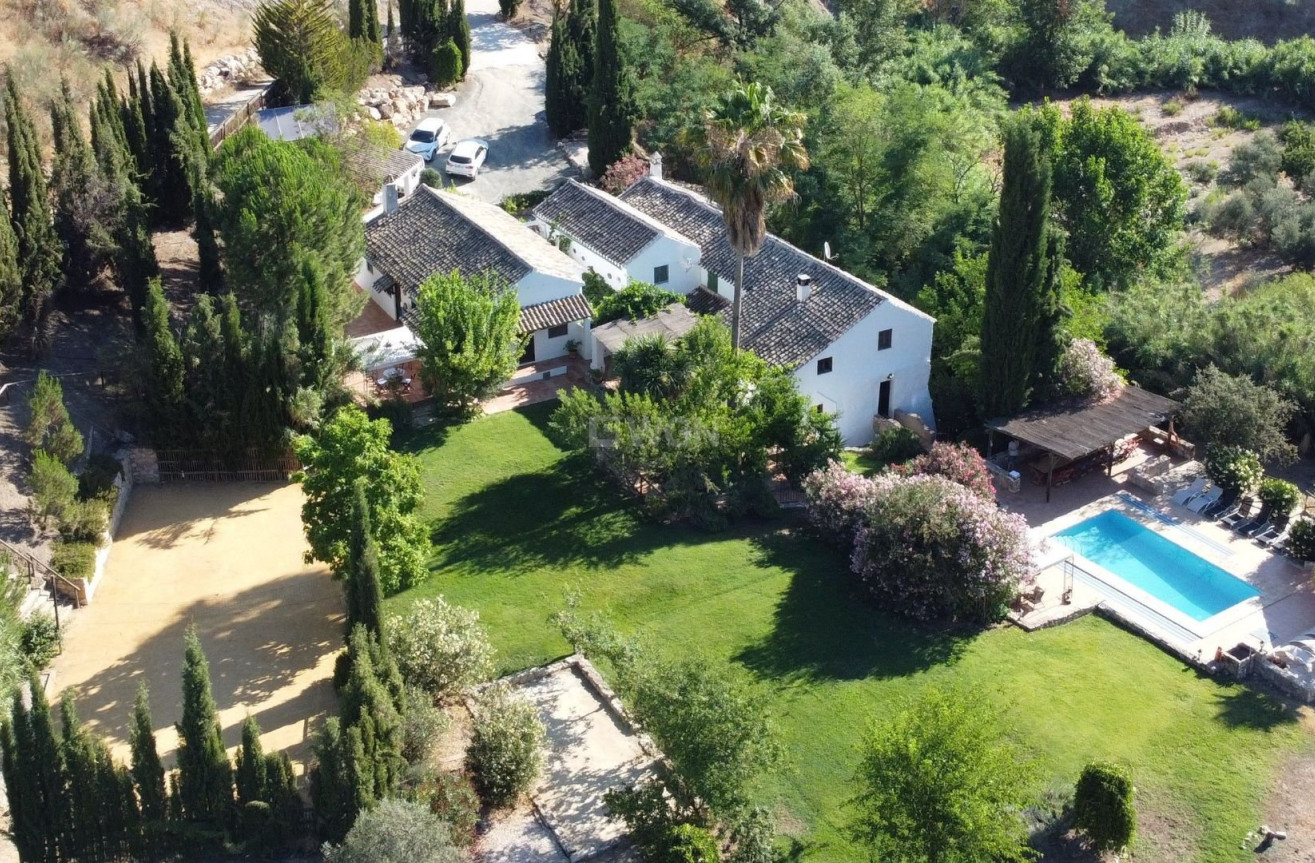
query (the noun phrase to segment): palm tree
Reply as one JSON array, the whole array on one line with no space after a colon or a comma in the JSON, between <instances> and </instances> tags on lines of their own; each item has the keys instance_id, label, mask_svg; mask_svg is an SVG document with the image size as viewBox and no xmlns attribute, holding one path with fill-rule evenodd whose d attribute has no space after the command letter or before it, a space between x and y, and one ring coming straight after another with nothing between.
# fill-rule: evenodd
<instances>
[{"instance_id":1,"label":"palm tree","mask_svg":"<svg viewBox=\"0 0 1315 863\"><path fill-rule=\"evenodd\" d=\"M705 172L705 190L721 207L730 243L738 256L732 310L732 342L737 351L740 346L740 326L745 260L759 252L766 236L765 208L795 197L791 171L808 169L809 158L802 139L803 115L779 106L770 87L752 81L724 95L705 116L703 125L691 130L695 151L695 159Z\"/></svg>"}]
</instances>

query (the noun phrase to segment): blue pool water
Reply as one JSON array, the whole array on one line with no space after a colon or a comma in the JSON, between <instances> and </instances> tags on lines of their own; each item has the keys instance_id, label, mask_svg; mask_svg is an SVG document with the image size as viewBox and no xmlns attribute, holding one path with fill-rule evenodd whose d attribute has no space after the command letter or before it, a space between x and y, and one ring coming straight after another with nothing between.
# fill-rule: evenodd
<instances>
[{"instance_id":1,"label":"blue pool water","mask_svg":"<svg viewBox=\"0 0 1315 863\"><path fill-rule=\"evenodd\" d=\"M1259 591L1225 571L1121 513L1110 510L1059 532L1055 538L1079 554L1151 595L1167 603L1197 621L1202 621L1246 599L1259 595Z\"/></svg>"}]
</instances>

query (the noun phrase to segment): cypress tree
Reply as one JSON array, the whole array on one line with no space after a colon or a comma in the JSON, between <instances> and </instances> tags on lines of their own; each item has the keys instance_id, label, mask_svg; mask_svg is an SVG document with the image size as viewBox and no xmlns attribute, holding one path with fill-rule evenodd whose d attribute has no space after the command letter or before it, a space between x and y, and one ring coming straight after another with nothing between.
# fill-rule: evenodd
<instances>
[{"instance_id":1,"label":"cypress tree","mask_svg":"<svg viewBox=\"0 0 1315 863\"><path fill-rule=\"evenodd\" d=\"M239 425L245 396L247 389L246 383L248 374L247 360L248 352L246 335L242 328L240 314L235 297L230 291L222 297L220 302L219 317L224 346L224 356L223 373L224 387L221 416L226 424L223 430L231 446L239 445L244 436L240 432Z\"/></svg>"},{"instance_id":2,"label":"cypress tree","mask_svg":"<svg viewBox=\"0 0 1315 863\"><path fill-rule=\"evenodd\" d=\"M154 203L152 183L152 158L150 150L150 141L143 113L143 101L139 96L135 77L129 75L129 95L120 102L119 107L120 119L124 129L127 151L131 158L132 176L140 191L143 201L149 205Z\"/></svg>"},{"instance_id":3,"label":"cypress tree","mask_svg":"<svg viewBox=\"0 0 1315 863\"><path fill-rule=\"evenodd\" d=\"M369 801L381 799L395 792L405 762L401 755L402 741L402 718L392 694L376 673L377 643L363 624L356 624L353 629L349 641L349 652L352 658L350 676L341 696L341 720L348 734L359 731L365 766L358 770L357 782Z\"/></svg>"},{"instance_id":4,"label":"cypress tree","mask_svg":"<svg viewBox=\"0 0 1315 863\"><path fill-rule=\"evenodd\" d=\"M1026 407L1037 356L1047 274L1047 240L1051 183L1050 161L1043 150L1041 138L1029 116L1021 115L1006 123L1003 132L1003 176L999 212L994 226L988 259L981 339L981 412L987 418L1011 416Z\"/></svg>"},{"instance_id":5,"label":"cypress tree","mask_svg":"<svg viewBox=\"0 0 1315 863\"><path fill-rule=\"evenodd\" d=\"M48 701L38 680L34 674L28 682L32 707L25 706L21 691L14 694L9 718L0 722L0 762L8 795L12 825L11 832L22 860L40 863L55 863L59 860L61 831L63 824L62 814L65 810L63 764L61 751L56 739Z\"/></svg>"},{"instance_id":6,"label":"cypress tree","mask_svg":"<svg viewBox=\"0 0 1315 863\"><path fill-rule=\"evenodd\" d=\"M183 700L182 720L176 725L179 738L177 759L180 773L179 790L183 813L187 819L220 827L227 825L232 813L233 791L232 769L224 747L209 678L208 664L195 628L190 626L185 639L185 663L182 676Z\"/></svg>"},{"instance_id":7,"label":"cypress tree","mask_svg":"<svg viewBox=\"0 0 1315 863\"><path fill-rule=\"evenodd\" d=\"M158 279L151 281L141 315L143 332L142 347L148 369L146 403L156 422L165 429L178 429L184 403L184 366L180 347L170 324L169 308Z\"/></svg>"},{"instance_id":8,"label":"cypress tree","mask_svg":"<svg viewBox=\"0 0 1315 863\"><path fill-rule=\"evenodd\" d=\"M398 23L402 36L407 39L414 39L415 27L415 10L416 0L398 0L397 4L398 16Z\"/></svg>"},{"instance_id":9,"label":"cypress tree","mask_svg":"<svg viewBox=\"0 0 1315 863\"><path fill-rule=\"evenodd\" d=\"M134 113L140 115L141 149L133 152L138 161L138 167L144 199L149 203L153 221L157 218L161 198L162 160L168 157L168 149L163 153L157 152L155 108L150 81L145 67L139 58L136 67L135 98L133 102ZM125 115L125 127L128 131L131 146L133 117Z\"/></svg>"},{"instance_id":10,"label":"cypress tree","mask_svg":"<svg viewBox=\"0 0 1315 863\"><path fill-rule=\"evenodd\" d=\"M326 387L334 373L330 360L331 346L324 298L325 288L321 270L308 255L303 263L296 309L296 326L298 334L298 357L301 385L320 391Z\"/></svg>"},{"instance_id":11,"label":"cypress tree","mask_svg":"<svg viewBox=\"0 0 1315 863\"><path fill-rule=\"evenodd\" d=\"M203 154L209 151L208 125L205 117L204 106L199 89L199 83L190 48L190 44L184 40L181 44L176 32L170 31L170 42L169 83L178 94L185 108L190 126L195 135L198 148Z\"/></svg>"},{"instance_id":12,"label":"cypress tree","mask_svg":"<svg viewBox=\"0 0 1315 863\"><path fill-rule=\"evenodd\" d=\"M16 88L14 77L6 66L6 83L4 107L7 130L10 216L16 239L22 289L20 301L22 324L31 340L30 345L34 350L40 346L42 330L52 298L60 283L63 258L62 245L53 224L46 181L42 170L39 142L35 128L23 105Z\"/></svg>"},{"instance_id":13,"label":"cypress tree","mask_svg":"<svg viewBox=\"0 0 1315 863\"><path fill-rule=\"evenodd\" d=\"M74 695L66 691L60 705L63 733L61 748L65 769L66 789L62 854L66 859L99 860L116 860L128 843L128 827L134 820L130 812L137 806L129 787L125 798L120 771L114 764L107 746L99 739L88 732L77 716Z\"/></svg>"},{"instance_id":14,"label":"cypress tree","mask_svg":"<svg viewBox=\"0 0 1315 863\"><path fill-rule=\"evenodd\" d=\"M157 160L158 196L156 212L162 224L179 225L192 214L193 190L199 182L197 171L200 157L187 110L182 100L154 63L151 68L151 87L154 121L152 133L152 148Z\"/></svg>"},{"instance_id":15,"label":"cypress tree","mask_svg":"<svg viewBox=\"0 0 1315 863\"><path fill-rule=\"evenodd\" d=\"M592 89L596 53L597 13L595 0L571 0L566 21L566 36L572 47L572 62L568 63L564 70L569 113L569 131L573 132L587 126L589 120L588 107Z\"/></svg>"},{"instance_id":16,"label":"cypress tree","mask_svg":"<svg viewBox=\"0 0 1315 863\"><path fill-rule=\"evenodd\" d=\"M235 774L237 797L239 805L257 801L268 801L267 763L260 739L260 728L254 717L247 715L242 727L242 738L236 761Z\"/></svg>"},{"instance_id":17,"label":"cypress tree","mask_svg":"<svg viewBox=\"0 0 1315 863\"><path fill-rule=\"evenodd\" d=\"M310 772L310 796L325 839L331 842L340 842L350 829L359 809L353 772L354 767L347 738L337 717L331 717L322 727L313 744L313 762Z\"/></svg>"},{"instance_id":18,"label":"cypress tree","mask_svg":"<svg viewBox=\"0 0 1315 863\"><path fill-rule=\"evenodd\" d=\"M0 204L0 342L4 341L13 331L21 316L23 281L18 255L18 244L8 210Z\"/></svg>"},{"instance_id":19,"label":"cypress tree","mask_svg":"<svg viewBox=\"0 0 1315 863\"><path fill-rule=\"evenodd\" d=\"M149 700L149 693L146 683L139 686L134 705L132 727L130 733L131 763L131 774L140 803L142 819L148 824L159 824L165 822L167 815L167 795L164 769L157 749Z\"/></svg>"},{"instance_id":20,"label":"cypress tree","mask_svg":"<svg viewBox=\"0 0 1315 863\"><path fill-rule=\"evenodd\" d=\"M449 38L455 43L461 54L461 68L460 77L463 81L471 65L471 34L463 0L451 0L451 6L448 12L446 31Z\"/></svg>"},{"instance_id":21,"label":"cypress tree","mask_svg":"<svg viewBox=\"0 0 1315 863\"><path fill-rule=\"evenodd\" d=\"M637 115L632 74L620 47L617 0L599 0L591 97L589 101L588 118L589 165L595 176L601 177L610 165L629 152L633 142L634 122Z\"/></svg>"},{"instance_id":22,"label":"cypress tree","mask_svg":"<svg viewBox=\"0 0 1315 863\"><path fill-rule=\"evenodd\" d=\"M119 193L101 173L76 119L67 79L61 81L61 95L50 106L54 145L54 159L50 184L54 202L53 222L64 249L64 277L66 286L73 289L89 289L117 250L115 235L121 215ZM109 148L117 145L112 137L106 143Z\"/></svg>"},{"instance_id":23,"label":"cypress tree","mask_svg":"<svg viewBox=\"0 0 1315 863\"><path fill-rule=\"evenodd\" d=\"M201 290L217 296L222 292L224 282L222 261L214 227L210 213L210 202L205 194L199 193L194 197L193 208L195 221L193 231L193 237L197 243L199 261L198 280Z\"/></svg>"},{"instance_id":24,"label":"cypress tree","mask_svg":"<svg viewBox=\"0 0 1315 863\"><path fill-rule=\"evenodd\" d=\"M570 132L566 127L567 117L565 78L563 72L564 56L569 48L566 44L564 14L559 7L555 12L550 31L550 44L545 60L545 114L550 130L555 137L560 138Z\"/></svg>"},{"instance_id":25,"label":"cypress tree","mask_svg":"<svg viewBox=\"0 0 1315 863\"><path fill-rule=\"evenodd\" d=\"M377 9L374 0L350 0L348 8L348 34L351 39L361 39L373 46L378 46L381 42Z\"/></svg>"},{"instance_id":26,"label":"cypress tree","mask_svg":"<svg viewBox=\"0 0 1315 863\"><path fill-rule=\"evenodd\" d=\"M348 569L345 588L347 594L348 626L351 631L359 624L376 640L382 642L382 601L379 579L377 546L371 529L365 479L356 480L351 516L351 531L348 556Z\"/></svg>"}]
</instances>

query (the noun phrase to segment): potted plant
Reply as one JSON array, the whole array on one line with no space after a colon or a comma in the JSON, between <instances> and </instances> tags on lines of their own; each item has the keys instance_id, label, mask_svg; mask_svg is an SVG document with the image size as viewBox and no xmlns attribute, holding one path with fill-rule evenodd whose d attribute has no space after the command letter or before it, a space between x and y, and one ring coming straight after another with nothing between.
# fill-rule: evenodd
<instances>
[{"instance_id":1,"label":"potted plant","mask_svg":"<svg viewBox=\"0 0 1315 863\"><path fill-rule=\"evenodd\" d=\"M570 356L575 357L579 355L579 349L580 345L578 341L570 338L565 344L565 349Z\"/></svg>"},{"instance_id":2,"label":"potted plant","mask_svg":"<svg viewBox=\"0 0 1315 863\"><path fill-rule=\"evenodd\" d=\"M1287 551L1290 556L1305 563L1308 568L1315 568L1315 519L1308 517L1303 517L1292 524L1287 543Z\"/></svg>"}]
</instances>

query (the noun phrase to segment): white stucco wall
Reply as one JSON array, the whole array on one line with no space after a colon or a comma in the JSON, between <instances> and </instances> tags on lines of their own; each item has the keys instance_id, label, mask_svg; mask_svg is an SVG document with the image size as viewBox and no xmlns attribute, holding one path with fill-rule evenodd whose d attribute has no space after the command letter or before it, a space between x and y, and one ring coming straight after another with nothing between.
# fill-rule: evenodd
<instances>
[{"instance_id":1,"label":"white stucco wall","mask_svg":"<svg viewBox=\"0 0 1315 863\"><path fill-rule=\"evenodd\" d=\"M588 320L567 323L567 335L550 338L546 329L537 331L531 335L535 348L535 362L553 359L568 355L567 343L573 340L578 344L578 350L581 356L588 358L591 353L592 339L590 333Z\"/></svg>"},{"instance_id":2,"label":"white stucco wall","mask_svg":"<svg viewBox=\"0 0 1315 863\"><path fill-rule=\"evenodd\" d=\"M877 409L881 382L891 375L890 411L901 410L917 414L934 429L934 419L928 386L933 321L886 301L827 348L801 365L794 373L800 391L826 410L839 413L838 426L847 446L861 446L870 443L872 436L872 419ZM878 350L878 333L884 329L893 329L891 349ZM832 372L817 375L817 360L832 357Z\"/></svg>"},{"instance_id":3,"label":"white stucco wall","mask_svg":"<svg viewBox=\"0 0 1315 863\"><path fill-rule=\"evenodd\" d=\"M530 271L517 284L518 301L522 307L580 294L582 290L582 283L580 279L571 279L542 273L538 271Z\"/></svg>"},{"instance_id":4,"label":"white stucco wall","mask_svg":"<svg viewBox=\"0 0 1315 863\"><path fill-rule=\"evenodd\" d=\"M665 235L659 235L627 263L627 271L631 280L655 283L655 267L664 265L668 266L668 281L658 287L678 294L687 294L699 286L702 270L699 266L700 250L691 244L681 242Z\"/></svg>"},{"instance_id":5,"label":"white stucco wall","mask_svg":"<svg viewBox=\"0 0 1315 863\"><path fill-rule=\"evenodd\" d=\"M395 301L392 295L388 293L381 293L374 290L373 286L375 281L383 274L370 268L365 258L362 258L357 270L354 280L357 286L366 291L372 300L392 318L396 319L395 311L396 311Z\"/></svg>"}]
</instances>

